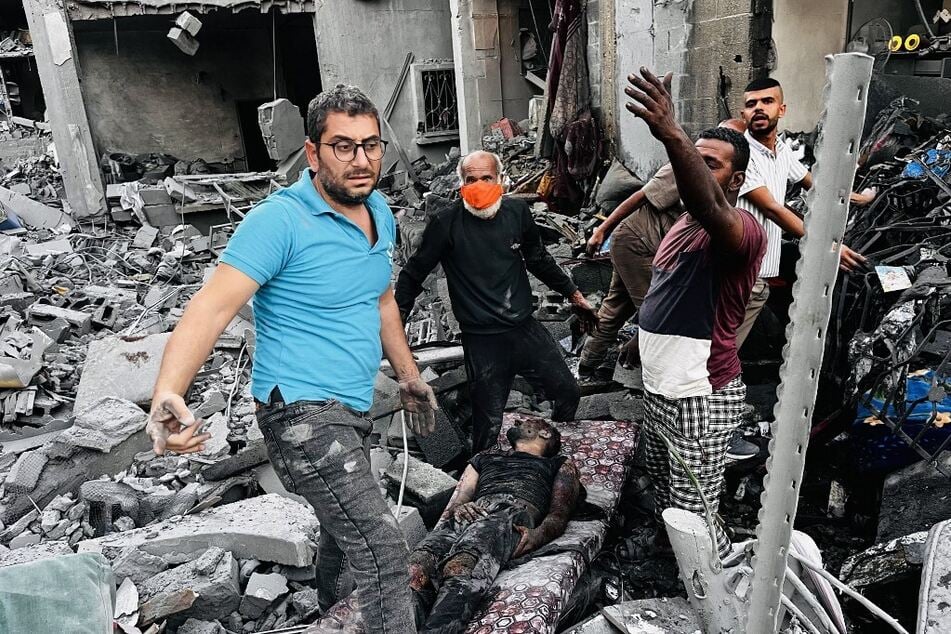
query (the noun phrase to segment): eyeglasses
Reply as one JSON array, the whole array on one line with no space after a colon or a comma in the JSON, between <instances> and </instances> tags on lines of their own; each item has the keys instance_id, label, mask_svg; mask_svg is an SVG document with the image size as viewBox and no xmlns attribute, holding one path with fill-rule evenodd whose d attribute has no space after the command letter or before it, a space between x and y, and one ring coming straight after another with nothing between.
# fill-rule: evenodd
<instances>
[{"instance_id":1,"label":"eyeglasses","mask_svg":"<svg viewBox=\"0 0 951 634\"><path fill-rule=\"evenodd\" d=\"M343 140L332 143L320 143L320 145L326 145L332 147L335 157L342 162L352 162L356 157L359 148L363 148L365 154L368 160L376 161L381 160L384 155L388 142L379 139L358 143L348 140Z\"/></svg>"}]
</instances>

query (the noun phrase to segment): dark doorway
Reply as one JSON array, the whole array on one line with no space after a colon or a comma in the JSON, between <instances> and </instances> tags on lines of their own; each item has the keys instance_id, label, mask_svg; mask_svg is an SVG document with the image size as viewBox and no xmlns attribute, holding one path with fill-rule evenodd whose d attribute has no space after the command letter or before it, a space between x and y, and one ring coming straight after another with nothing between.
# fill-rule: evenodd
<instances>
[{"instance_id":1,"label":"dark doorway","mask_svg":"<svg viewBox=\"0 0 951 634\"><path fill-rule=\"evenodd\" d=\"M258 122L257 107L266 102L262 100L254 100L250 101L236 101L241 139L244 145L246 169L250 171L270 171L274 166L274 162L269 156L267 148L261 134Z\"/></svg>"}]
</instances>

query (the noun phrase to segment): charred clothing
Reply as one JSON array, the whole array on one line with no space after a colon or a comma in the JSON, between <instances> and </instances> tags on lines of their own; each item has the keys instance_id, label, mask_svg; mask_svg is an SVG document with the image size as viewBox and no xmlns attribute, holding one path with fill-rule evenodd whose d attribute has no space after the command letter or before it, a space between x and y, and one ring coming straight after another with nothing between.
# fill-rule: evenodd
<instances>
[{"instance_id":1,"label":"charred clothing","mask_svg":"<svg viewBox=\"0 0 951 634\"><path fill-rule=\"evenodd\" d=\"M475 503L487 512L486 516L471 522L458 522L452 517L441 524L417 546L410 560L424 563L429 580L438 580L434 585L439 590L432 605L432 589L414 590L418 618L426 618L418 624L419 632L447 634L465 631L484 594L491 586L499 572L510 560L520 539L520 533L513 527L535 528L534 511L520 499L509 495L493 495L479 499Z\"/></svg>"},{"instance_id":2,"label":"charred clothing","mask_svg":"<svg viewBox=\"0 0 951 634\"><path fill-rule=\"evenodd\" d=\"M477 500L502 495L512 495L521 500L526 502L540 514L535 520L539 523L548 512L555 478L567 458L562 455L543 457L520 451L513 450L509 452L483 452L473 457L469 463L480 473L475 496Z\"/></svg>"}]
</instances>

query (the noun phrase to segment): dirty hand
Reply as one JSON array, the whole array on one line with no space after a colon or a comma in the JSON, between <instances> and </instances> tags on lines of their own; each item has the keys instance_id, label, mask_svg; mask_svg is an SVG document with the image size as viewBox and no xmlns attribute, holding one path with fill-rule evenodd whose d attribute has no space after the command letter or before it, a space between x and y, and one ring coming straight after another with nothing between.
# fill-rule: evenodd
<instances>
[{"instance_id":1,"label":"dirty hand","mask_svg":"<svg viewBox=\"0 0 951 634\"><path fill-rule=\"evenodd\" d=\"M594 230L586 245L586 252L589 257L593 257L599 253L606 239L606 237L600 227L594 229Z\"/></svg>"},{"instance_id":2,"label":"dirty hand","mask_svg":"<svg viewBox=\"0 0 951 634\"><path fill-rule=\"evenodd\" d=\"M597 329L599 321L597 310L594 309L581 292L576 290L571 296L569 300L572 305L572 310L579 318L582 332L587 333L592 333Z\"/></svg>"},{"instance_id":3,"label":"dirty hand","mask_svg":"<svg viewBox=\"0 0 951 634\"><path fill-rule=\"evenodd\" d=\"M633 74L628 76L628 82L633 85L625 88L625 93L634 101L626 103L626 108L637 117L643 119L650 129L655 138L662 139L679 130L674 113L673 100L670 93L672 77L672 73L668 73L662 80L657 77L645 67L640 67L640 77Z\"/></svg>"},{"instance_id":4,"label":"dirty hand","mask_svg":"<svg viewBox=\"0 0 951 634\"><path fill-rule=\"evenodd\" d=\"M166 450L178 453L193 453L204 449L204 442L210 438L209 433L199 433L205 421L196 421L181 395L174 393L155 394L153 398L152 408L146 428L146 432L153 441L153 450L158 455L164 454Z\"/></svg>"},{"instance_id":5,"label":"dirty hand","mask_svg":"<svg viewBox=\"0 0 951 634\"><path fill-rule=\"evenodd\" d=\"M867 259L862 255L843 245L840 252L840 269L846 272L853 272L858 269L864 269L867 265Z\"/></svg>"},{"instance_id":6,"label":"dirty hand","mask_svg":"<svg viewBox=\"0 0 951 634\"><path fill-rule=\"evenodd\" d=\"M529 553L541 546L539 536L537 529L531 529L521 526L516 525L512 527L522 535L513 553L512 558L516 558Z\"/></svg>"},{"instance_id":7,"label":"dirty hand","mask_svg":"<svg viewBox=\"0 0 951 634\"><path fill-rule=\"evenodd\" d=\"M487 512L482 508L472 502L468 502L457 507L453 511L453 518L458 525L463 526L487 516Z\"/></svg>"},{"instance_id":8,"label":"dirty hand","mask_svg":"<svg viewBox=\"0 0 951 634\"><path fill-rule=\"evenodd\" d=\"M400 396L406 422L414 434L418 436L426 436L435 430L435 411L439 408L433 389L423 380L419 376L399 382Z\"/></svg>"},{"instance_id":9,"label":"dirty hand","mask_svg":"<svg viewBox=\"0 0 951 634\"><path fill-rule=\"evenodd\" d=\"M627 342L620 347L620 352L618 360L622 367L629 369L640 363L638 336L634 336Z\"/></svg>"}]
</instances>

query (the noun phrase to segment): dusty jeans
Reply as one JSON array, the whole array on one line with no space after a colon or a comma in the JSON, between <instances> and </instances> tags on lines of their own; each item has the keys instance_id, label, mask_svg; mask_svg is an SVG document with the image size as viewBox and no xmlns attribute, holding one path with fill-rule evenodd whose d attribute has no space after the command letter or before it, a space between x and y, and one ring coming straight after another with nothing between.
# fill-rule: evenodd
<instances>
[{"instance_id":1,"label":"dusty jeans","mask_svg":"<svg viewBox=\"0 0 951 634\"><path fill-rule=\"evenodd\" d=\"M486 516L469 523L460 523L450 519L437 526L416 548L411 560L431 562L426 572L438 592L424 624L419 625L421 633L455 634L466 630L485 593L489 589L502 568L509 562L521 536L513 526L535 527L535 514L523 502L507 495L495 495L480 499L474 503L486 511ZM416 602L428 603L430 599L423 593L417 593ZM422 612L430 606L424 604Z\"/></svg>"},{"instance_id":2,"label":"dusty jeans","mask_svg":"<svg viewBox=\"0 0 951 634\"><path fill-rule=\"evenodd\" d=\"M314 509L320 524L317 566L317 580L320 606L325 610L339 599L346 558L356 585L357 599L369 633L402 634L416 632L407 572L408 551L405 539L370 470L369 445L370 422L359 413L335 401L300 401L286 405L272 395L271 404L258 406L257 417L275 471L287 489L307 499Z\"/></svg>"}]
</instances>

